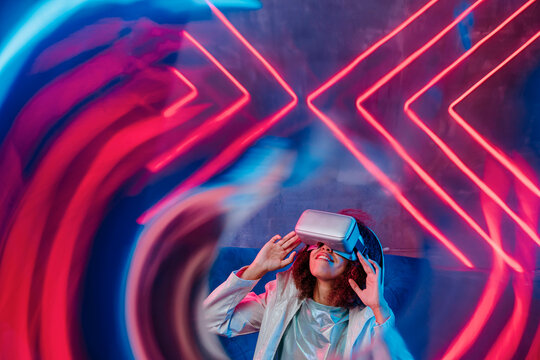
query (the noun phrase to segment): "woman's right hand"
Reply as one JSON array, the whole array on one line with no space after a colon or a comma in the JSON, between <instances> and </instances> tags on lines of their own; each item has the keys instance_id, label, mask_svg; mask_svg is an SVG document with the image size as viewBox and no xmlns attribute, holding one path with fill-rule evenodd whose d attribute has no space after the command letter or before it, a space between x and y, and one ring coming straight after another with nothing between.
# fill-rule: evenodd
<instances>
[{"instance_id":1,"label":"woman's right hand","mask_svg":"<svg viewBox=\"0 0 540 360\"><path fill-rule=\"evenodd\" d=\"M294 259L296 252L289 253L300 243L300 241L294 230L282 238L280 235L276 235L269 240L261 249L252 263L241 275L240 277L244 279L253 280L259 279L268 272L280 269L290 264Z\"/></svg>"}]
</instances>

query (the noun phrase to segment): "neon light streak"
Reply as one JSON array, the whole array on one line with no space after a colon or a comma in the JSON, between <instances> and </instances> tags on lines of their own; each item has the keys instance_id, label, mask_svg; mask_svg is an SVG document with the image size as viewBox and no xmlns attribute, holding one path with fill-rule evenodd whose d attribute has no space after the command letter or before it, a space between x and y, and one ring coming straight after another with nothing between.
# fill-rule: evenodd
<instances>
[{"instance_id":1,"label":"neon light streak","mask_svg":"<svg viewBox=\"0 0 540 360\"><path fill-rule=\"evenodd\" d=\"M464 264L470 268L474 267L471 261L450 241L418 211L399 190L397 186L372 162L363 155L335 124L334 122L314 105L313 101L324 92L345 76L356 66L379 47L393 37L433 5L437 1L431 1L402 23L391 32L361 54L352 62L346 67L340 71L307 97L307 105L330 129L336 137L357 159L397 200L422 226L438 240L455 256Z\"/></svg>"},{"instance_id":2,"label":"neon light streak","mask_svg":"<svg viewBox=\"0 0 540 360\"><path fill-rule=\"evenodd\" d=\"M291 104L286 108L280 110L277 114L255 126L245 133L244 136L239 138L227 147L226 149L186 180L163 199L146 212L141 215L136 221L140 224L145 224L157 214L167 207L169 201L181 195L185 192L203 183L209 179L215 174L225 168L226 165L233 161L249 146L280 119L281 116L292 109L296 104Z\"/></svg>"},{"instance_id":3,"label":"neon light streak","mask_svg":"<svg viewBox=\"0 0 540 360\"><path fill-rule=\"evenodd\" d=\"M467 57L486 41L505 26L529 6L537 0L530 0L522 6L508 18L461 56L442 72L440 73L418 92L408 99L404 106L404 110L411 120L430 137L451 161L466 175L485 193L511 217L539 246L540 244L540 238L533 229L512 210L507 206L505 202L470 169L463 162L437 135L426 126L415 112L410 109L411 104L429 88L452 69L460 62Z\"/></svg>"},{"instance_id":4,"label":"neon light streak","mask_svg":"<svg viewBox=\"0 0 540 360\"><path fill-rule=\"evenodd\" d=\"M69 2L63 1L42 1L36 4L24 17L18 26L17 30L7 36L0 46L0 75L3 80L0 86L0 107L4 103L5 97L17 74L33 46L49 34L65 20L85 4L89 0L74 0Z\"/></svg>"},{"instance_id":5,"label":"neon light streak","mask_svg":"<svg viewBox=\"0 0 540 360\"><path fill-rule=\"evenodd\" d=\"M531 302L533 289L533 278L528 274L534 274L536 247L529 241L524 241L525 234L518 229L516 232L516 254L520 259L527 272L522 274L516 274L513 278L514 300L514 309L510 319L507 323L494 344L486 356L486 359L494 358L511 359L519 346L520 340L525 330L525 326L529 317L529 310ZM521 182L515 182L515 188L519 205L520 212L525 220L532 226L538 225L540 198L532 196L529 188ZM516 164L521 163L519 168L523 168L534 180L534 171L522 158L518 157L515 161Z\"/></svg>"},{"instance_id":6,"label":"neon light streak","mask_svg":"<svg viewBox=\"0 0 540 360\"><path fill-rule=\"evenodd\" d=\"M243 85L237 79L232 76L228 70L195 39L187 32L183 30L183 36L195 45L215 66L219 68L222 73L241 91L242 97L218 115L204 123L189 135L187 139L182 142L166 153L151 161L147 166L150 171L157 172L176 158L187 151L199 141L214 133L225 124L224 120L232 116L250 101L250 95Z\"/></svg>"},{"instance_id":7,"label":"neon light streak","mask_svg":"<svg viewBox=\"0 0 540 360\"><path fill-rule=\"evenodd\" d=\"M514 309L510 319L505 326L494 345L487 354L486 359L492 359L496 358L511 359L516 351L523 333L528 316L528 311L531 301L532 282L528 280L526 274L517 274L513 281L514 299Z\"/></svg>"},{"instance_id":8,"label":"neon light streak","mask_svg":"<svg viewBox=\"0 0 540 360\"><path fill-rule=\"evenodd\" d=\"M176 125L173 121L157 126L155 122L161 120L160 116L146 119L127 126L114 134L103 146L99 147L83 178L77 183L72 196L66 203L66 209L51 242L51 247L43 277L43 293L40 300L40 308L45 310L40 313L40 353L43 359L62 359L81 358L72 354L70 341L73 337L70 333L70 322L75 311L72 307L78 288L69 286L83 276L83 269L79 260L90 249L91 237L86 231L88 214L95 216L104 208L120 185L131 175L123 173L124 178L118 177L114 180L108 180L119 164L143 144L163 134ZM63 161L66 153L70 154L72 149L75 135L65 136L48 156L39 170L45 174L50 167L46 164ZM201 110L194 107L180 114L184 117L191 117Z\"/></svg>"},{"instance_id":9,"label":"neon light streak","mask_svg":"<svg viewBox=\"0 0 540 360\"><path fill-rule=\"evenodd\" d=\"M481 298L471 318L447 351L443 359L461 359L481 333L481 329L486 325L489 315L494 311L501 294L506 286L507 277L499 257L496 255L489 278ZM489 352L484 358L488 359L492 358L511 359L516 349L524 330L531 298L532 289L530 276L526 273L514 274L513 283L515 298L513 314ZM530 196L530 190L521 183L516 183L516 192L521 211L530 224L536 224L538 220L538 199ZM500 220L501 210L495 208L496 204L486 197L482 197L482 206L490 232L496 241L500 243ZM523 262L527 272L534 271L534 251L530 242L524 242L521 238L526 235L519 230L516 235L517 252ZM497 186L500 194L502 192L506 198L508 183L504 179L506 174L502 173L502 168L488 167L495 162L487 162L486 167L486 173L483 178L492 182L491 186ZM529 175L534 173L525 161L518 158L517 161L522 163L522 168L529 170Z\"/></svg>"},{"instance_id":10,"label":"neon light streak","mask_svg":"<svg viewBox=\"0 0 540 360\"><path fill-rule=\"evenodd\" d=\"M436 238L455 256L466 266L470 268L474 267L471 261L450 241L433 225L417 210L401 192L396 184L391 181L376 165L363 155L331 119L314 107L312 109L329 128L334 135L365 168L369 172L386 188L407 211L429 232Z\"/></svg>"},{"instance_id":11,"label":"neon light streak","mask_svg":"<svg viewBox=\"0 0 540 360\"><path fill-rule=\"evenodd\" d=\"M540 352L540 325L539 325L536 330L534 337L529 350L525 359L526 360L537 360L538 356Z\"/></svg>"},{"instance_id":12,"label":"neon light streak","mask_svg":"<svg viewBox=\"0 0 540 360\"><path fill-rule=\"evenodd\" d=\"M240 33L214 5L207 1L208 5L212 11L241 43L257 58L291 97L292 99L289 103L268 118L261 121L261 122L250 129L230 145L222 152L190 177L182 184L138 218L137 222L141 224L145 223L167 206L168 202L178 196L192 188L201 184L209 179L216 173L224 168L265 132L293 109L298 104L298 98L289 85L284 81L282 77L272 66ZM472 264L465 258L466 259L472 268Z\"/></svg>"},{"instance_id":13,"label":"neon light streak","mask_svg":"<svg viewBox=\"0 0 540 360\"><path fill-rule=\"evenodd\" d=\"M313 101L332 86L352 71L356 66L380 47L396 35L426 11L433 5L440 0L432 0L425 5L402 23L388 34L367 49L358 56L348 65L337 73L326 82L307 97L307 102L310 107L314 106Z\"/></svg>"},{"instance_id":14,"label":"neon light streak","mask_svg":"<svg viewBox=\"0 0 540 360\"><path fill-rule=\"evenodd\" d=\"M516 272L523 272L523 269L517 261L511 257L494 241L489 236L472 218L466 211L462 208L437 184L435 180L428 175L410 156L406 151L375 119L370 113L366 111L363 107L359 106L359 110L371 125L383 135L398 154L402 158L406 161L426 184L460 216L465 220L467 224L481 236Z\"/></svg>"},{"instance_id":15,"label":"neon light streak","mask_svg":"<svg viewBox=\"0 0 540 360\"><path fill-rule=\"evenodd\" d=\"M434 37L420 48L410 55L401 63L379 80L357 99L357 105L360 104L385 84L393 77L425 52L445 35L454 27L474 10L478 6L485 0L478 0L463 12L453 21Z\"/></svg>"},{"instance_id":16,"label":"neon light streak","mask_svg":"<svg viewBox=\"0 0 540 360\"><path fill-rule=\"evenodd\" d=\"M172 116L183 106L198 96L198 92L194 85L178 70L170 66L170 70L188 86L192 90L187 95L183 97L163 111L163 116L167 118Z\"/></svg>"},{"instance_id":17,"label":"neon light streak","mask_svg":"<svg viewBox=\"0 0 540 360\"><path fill-rule=\"evenodd\" d=\"M102 183L97 193L89 195L88 199L75 215L88 217L84 210L91 202L94 207L91 213L92 222L86 222L83 233L70 229L69 234L80 233L73 242L62 237L62 242L67 241L67 245L57 244L53 239L56 229L52 233L46 230L46 223L59 223L63 218L68 200L54 195L61 191L58 185L63 182L75 185L79 180L71 174L72 166L81 169L73 159L88 150L93 160L101 146L99 142L94 141L117 120L133 114L133 110L148 103L138 92L139 88L137 77L146 78L145 72L163 73L149 66L147 71L135 75L134 79L105 96L98 99L76 116L51 147L40 161L23 194L17 209L13 210L11 227L6 234L0 266L0 318L10 324L17 335L17 341L2 344L1 354L14 350L12 359L33 359L41 348L42 359L48 356L58 359L83 357L70 341L79 329L71 327L76 309L75 302L52 302L52 306L40 306L45 291L51 295L61 297L68 293L73 294L77 291L85 257L83 248L94 228L91 223L99 219L106 204L101 202L112 188ZM71 269L68 284L57 292L47 288L46 272L52 271L50 282L54 283L64 281L64 273L49 270L48 261L55 266L64 266L73 261L75 265ZM47 97L50 90L55 94L74 92L90 93L96 90L76 86L75 80L41 90ZM161 117L153 118L153 124L141 132L161 131L163 127L155 125ZM65 347L71 356L53 355L52 349ZM180 115L192 118L202 110L194 107ZM133 136L128 136L119 144L124 149L133 142ZM48 110L57 111L57 102L43 107L43 114L48 114ZM86 172L80 175L92 175L97 179L105 169L98 167L98 172ZM40 247L46 241L51 250L44 257ZM33 287L33 276L39 273L41 281L37 289ZM74 258L67 255L71 248L81 252ZM130 162L138 168L144 164L136 164L136 158L130 158ZM40 337L41 328L45 330L46 337ZM58 248L59 254L53 255L53 248ZM105 177L108 182L119 177ZM171 72L166 72L166 78L171 79ZM174 124L171 120L164 125ZM107 153L112 157L114 151Z\"/></svg>"},{"instance_id":18,"label":"neon light streak","mask_svg":"<svg viewBox=\"0 0 540 360\"><path fill-rule=\"evenodd\" d=\"M363 101L380 88L401 70L422 54L437 41L440 39L465 16L469 14L474 8L480 4L483 0L479 0L462 13L451 23L438 34L428 42L408 57L399 65L379 80L371 87L358 97L356 104L359 111L370 124L384 136L401 158L407 162L424 182L462 218L474 230L512 267L516 272L523 272L522 266L502 249L500 245L493 241L485 231L437 184L435 180L428 175L410 156L397 140L391 136L381 124L361 105ZM518 14L514 13L513 15L500 25L497 29L499 29L513 19ZM528 227L522 220L521 223ZM501 199L500 203L504 204Z\"/></svg>"},{"instance_id":19,"label":"neon light streak","mask_svg":"<svg viewBox=\"0 0 540 360\"><path fill-rule=\"evenodd\" d=\"M493 252L493 265L480 299L470 319L450 345L448 349L442 357L443 360L457 359L461 359L474 343L477 339L492 313L506 285L508 274L499 253ZM485 200L487 198L482 198L482 207L490 233L495 241L500 245L500 211L490 211Z\"/></svg>"},{"instance_id":20,"label":"neon light streak","mask_svg":"<svg viewBox=\"0 0 540 360\"><path fill-rule=\"evenodd\" d=\"M263 65L272 75L291 97L292 101L283 109L290 107L289 111L293 108L289 106L294 102L295 106L298 101L297 95L293 91L288 84L284 81L282 77L268 62L243 36L229 21L210 1L206 0L208 5L212 11L222 22L231 32Z\"/></svg>"},{"instance_id":21,"label":"neon light streak","mask_svg":"<svg viewBox=\"0 0 540 360\"><path fill-rule=\"evenodd\" d=\"M496 72L510 61L540 36L540 32L538 32L510 56L496 67L459 97L449 106L448 111L451 117L475 140L513 174L521 182L531 190L531 192L540 197L540 189L513 163L497 148L486 140L475 130L455 111L455 107L471 93L482 84Z\"/></svg>"}]
</instances>

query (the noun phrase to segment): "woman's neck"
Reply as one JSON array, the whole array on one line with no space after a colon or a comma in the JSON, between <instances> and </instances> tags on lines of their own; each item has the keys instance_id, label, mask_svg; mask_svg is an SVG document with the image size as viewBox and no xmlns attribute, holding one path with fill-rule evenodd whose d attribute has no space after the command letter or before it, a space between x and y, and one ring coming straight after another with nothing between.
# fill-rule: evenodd
<instances>
[{"instance_id":1,"label":"woman's neck","mask_svg":"<svg viewBox=\"0 0 540 360\"><path fill-rule=\"evenodd\" d=\"M333 301L332 303L331 295L333 291L333 287L334 285L333 281L324 281L317 279L313 294L313 300L321 304L330 306L334 306Z\"/></svg>"}]
</instances>

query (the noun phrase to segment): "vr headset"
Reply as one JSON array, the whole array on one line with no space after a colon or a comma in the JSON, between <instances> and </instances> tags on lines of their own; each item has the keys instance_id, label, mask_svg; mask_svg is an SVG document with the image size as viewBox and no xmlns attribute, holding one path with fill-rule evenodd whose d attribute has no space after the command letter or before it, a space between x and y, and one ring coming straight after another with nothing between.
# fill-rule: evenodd
<instances>
[{"instance_id":1,"label":"vr headset","mask_svg":"<svg viewBox=\"0 0 540 360\"><path fill-rule=\"evenodd\" d=\"M356 221L353 217L345 215L309 209L304 211L301 216L296 225L295 230L301 241L308 245L316 245L319 243L323 243L330 247L334 252L347 259L354 261L358 260L355 249L359 251L362 255L366 254L367 248L361 235ZM379 247L381 246L379 241Z\"/></svg>"}]
</instances>

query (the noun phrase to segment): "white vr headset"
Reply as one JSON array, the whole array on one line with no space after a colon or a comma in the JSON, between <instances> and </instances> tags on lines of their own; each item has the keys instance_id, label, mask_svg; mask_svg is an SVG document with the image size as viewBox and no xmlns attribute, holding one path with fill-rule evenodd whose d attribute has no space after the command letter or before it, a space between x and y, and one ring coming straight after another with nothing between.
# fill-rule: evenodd
<instances>
[{"instance_id":1,"label":"white vr headset","mask_svg":"<svg viewBox=\"0 0 540 360\"><path fill-rule=\"evenodd\" d=\"M347 259L354 261L358 260L355 249L359 251L362 255L365 255L367 248L361 235L355 218L345 215L309 209L304 211L301 216L296 225L295 230L301 241L308 245L315 245L323 243L330 247L334 252ZM377 240L376 235L372 232ZM382 246L380 250L382 252Z\"/></svg>"}]
</instances>

